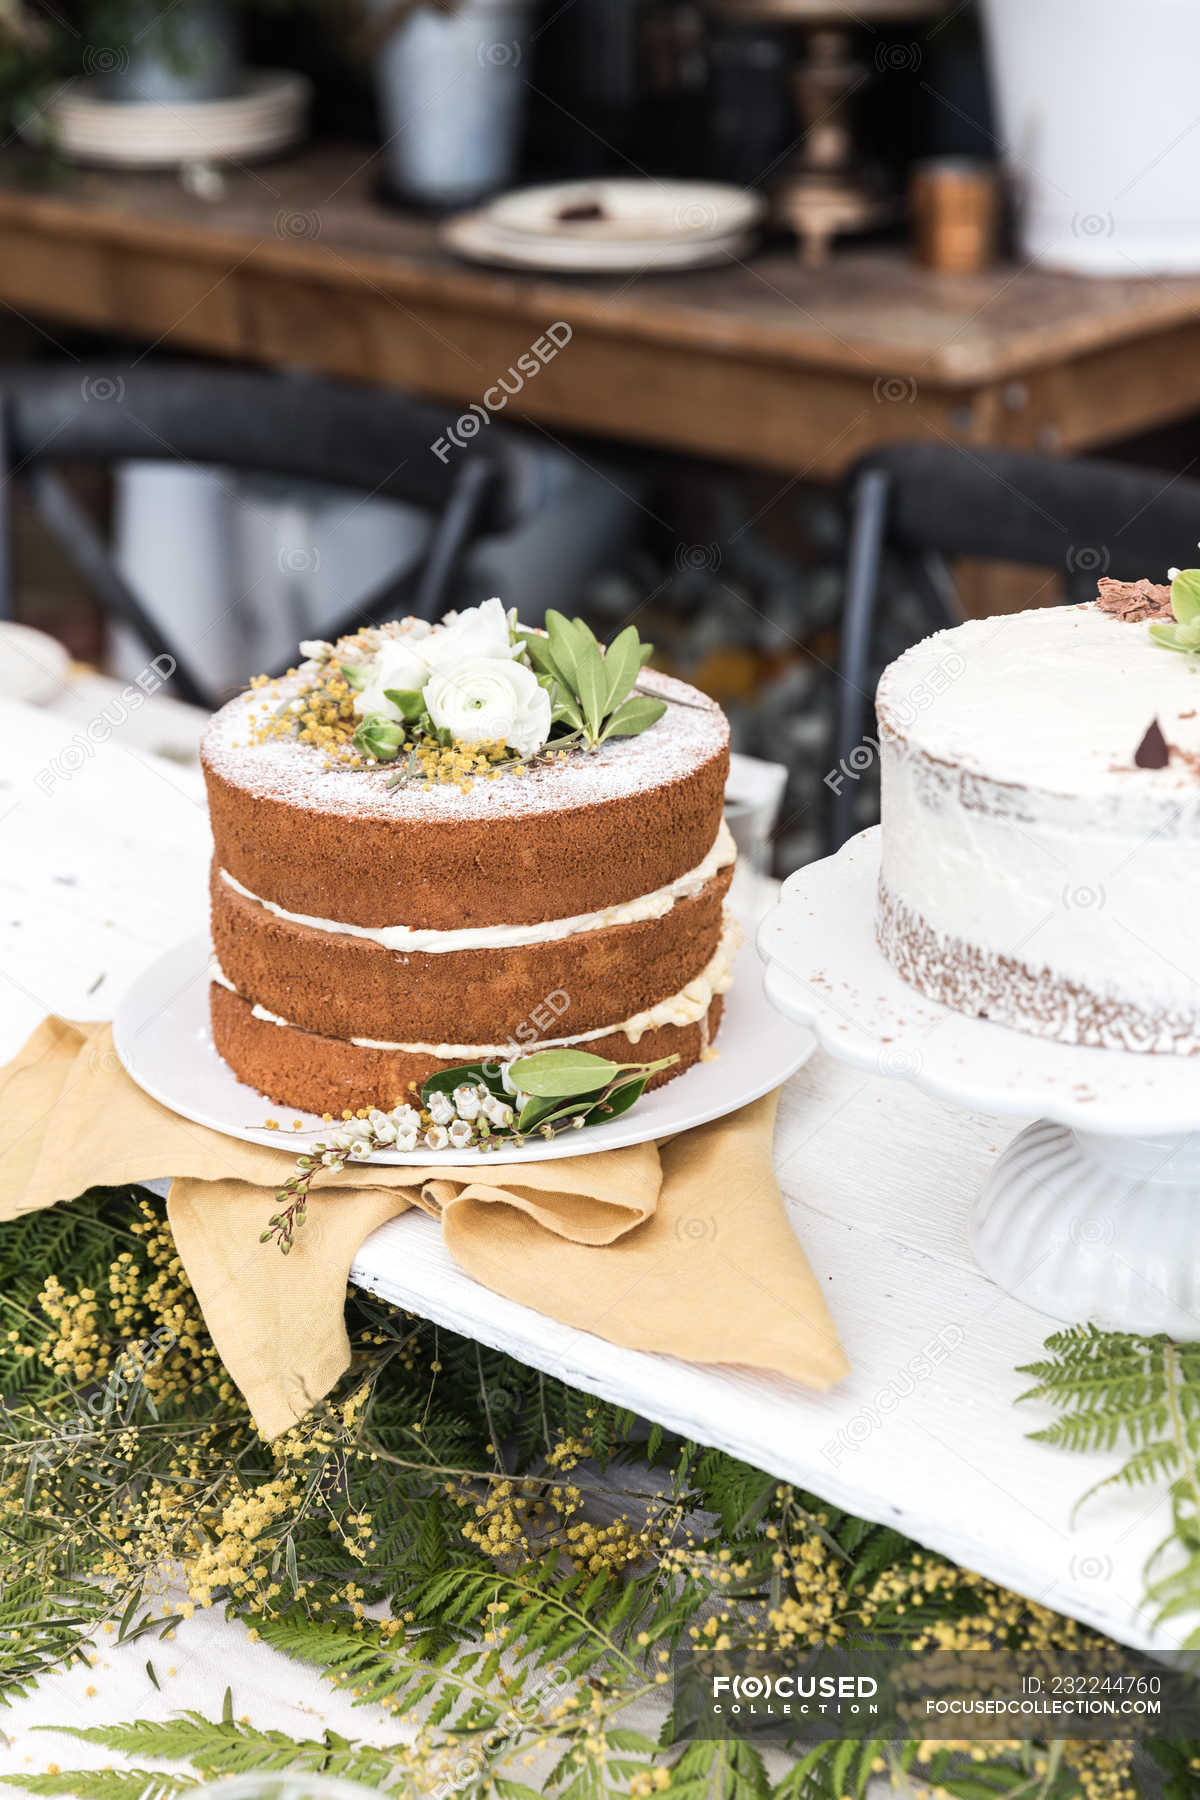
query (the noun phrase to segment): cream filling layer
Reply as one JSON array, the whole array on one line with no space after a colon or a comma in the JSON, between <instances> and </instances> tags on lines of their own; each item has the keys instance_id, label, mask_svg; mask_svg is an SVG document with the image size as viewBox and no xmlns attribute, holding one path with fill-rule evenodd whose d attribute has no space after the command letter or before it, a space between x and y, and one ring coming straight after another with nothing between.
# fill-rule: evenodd
<instances>
[{"instance_id":1,"label":"cream filling layer","mask_svg":"<svg viewBox=\"0 0 1200 1800\"><path fill-rule=\"evenodd\" d=\"M693 870L654 892L587 914L524 925L501 925L440 931L401 925L372 928L291 912L254 894L223 868L219 876L234 891L283 920L320 931L361 937L392 951L438 954L475 949L496 949L544 943L624 923L661 918L680 900L694 896L723 868L735 863L737 850L730 830L723 819L714 844L703 861Z\"/></svg>"},{"instance_id":2,"label":"cream filling layer","mask_svg":"<svg viewBox=\"0 0 1200 1800\"><path fill-rule=\"evenodd\" d=\"M705 968L676 994L618 1024L599 1027L584 1033L553 1039L494 1045L433 1044L414 1042L393 1042L356 1037L347 1040L358 1047L431 1055L441 1060L479 1061L491 1058L500 1059L544 1049L580 1044L620 1032L635 1046L646 1033L661 1026L686 1026L704 1018L714 997L729 990L732 980L732 964L744 937L740 926L730 913L725 913L719 945ZM280 1026L287 1026L291 1023L253 1002L253 1017ZM232 992L239 992L214 960L210 968L211 978Z\"/></svg>"}]
</instances>

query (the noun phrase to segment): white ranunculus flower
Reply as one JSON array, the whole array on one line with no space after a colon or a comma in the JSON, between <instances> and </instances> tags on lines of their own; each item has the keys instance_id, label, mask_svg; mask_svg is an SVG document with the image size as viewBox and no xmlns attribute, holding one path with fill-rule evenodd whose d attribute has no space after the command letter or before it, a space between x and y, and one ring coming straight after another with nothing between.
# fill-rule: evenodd
<instances>
[{"instance_id":1,"label":"white ranunculus flower","mask_svg":"<svg viewBox=\"0 0 1200 1800\"><path fill-rule=\"evenodd\" d=\"M508 616L499 598L492 598L478 606L464 611L448 622L435 627L422 644L422 653L432 671L439 672L476 659L511 659L517 652L512 643Z\"/></svg>"},{"instance_id":2,"label":"white ranunculus flower","mask_svg":"<svg viewBox=\"0 0 1200 1800\"><path fill-rule=\"evenodd\" d=\"M432 677L425 690L426 706L435 725L451 732L454 738L465 743L494 742L506 744L521 756L531 756L541 749L550 734L551 712L549 698L530 669L521 664L497 658L476 658Z\"/></svg>"},{"instance_id":3,"label":"white ranunculus flower","mask_svg":"<svg viewBox=\"0 0 1200 1800\"><path fill-rule=\"evenodd\" d=\"M429 676L429 666L422 652L406 636L385 641L371 668L370 680L354 697L354 709L359 715L378 714L394 721L401 720L400 710L386 697L386 689L406 692L423 690Z\"/></svg>"}]
</instances>

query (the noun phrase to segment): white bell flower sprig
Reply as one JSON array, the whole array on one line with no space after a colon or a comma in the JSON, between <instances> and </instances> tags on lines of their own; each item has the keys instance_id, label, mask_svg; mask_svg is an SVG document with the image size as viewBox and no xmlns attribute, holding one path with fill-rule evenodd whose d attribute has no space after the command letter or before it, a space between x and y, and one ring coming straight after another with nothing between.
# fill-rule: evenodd
<instances>
[{"instance_id":1,"label":"white bell flower sprig","mask_svg":"<svg viewBox=\"0 0 1200 1800\"><path fill-rule=\"evenodd\" d=\"M654 1074L677 1063L677 1054L654 1061L621 1064L575 1048L535 1052L508 1062L462 1065L435 1073L423 1084L418 1104L405 1103L387 1112L377 1108L343 1121L299 1157L295 1170L276 1194L283 1210L272 1216L259 1241L275 1241L286 1255L306 1218L309 1195L318 1175L342 1173L348 1163L369 1161L378 1149L438 1155L522 1147L530 1135L549 1140L563 1131L611 1121L638 1102Z\"/></svg>"}]
</instances>

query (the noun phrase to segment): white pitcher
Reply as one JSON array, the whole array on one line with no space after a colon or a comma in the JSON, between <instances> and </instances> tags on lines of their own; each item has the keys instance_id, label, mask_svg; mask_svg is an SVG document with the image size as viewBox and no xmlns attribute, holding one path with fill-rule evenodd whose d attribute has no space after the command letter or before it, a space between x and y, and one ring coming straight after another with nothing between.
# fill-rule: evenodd
<instances>
[{"instance_id":1,"label":"white pitcher","mask_svg":"<svg viewBox=\"0 0 1200 1800\"><path fill-rule=\"evenodd\" d=\"M1194 0L983 0L992 79L1006 155L1016 185L1021 249L1034 262L1073 271L1127 276L1200 271L1200 5Z\"/></svg>"},{"instance_id":2,"label":"white pitcher","mask_svg":"<svg viewBox=\"0 0 1200 1800\"><path fill-rule=\"evenodd\" d=\"M376 78L389 174L397 190L432 206L466 205L510 184L516 172L525 99L532 0L466 0L449 13L428 5L418 6L386 40L376 55Z\"/></svg>"}]
</instances>

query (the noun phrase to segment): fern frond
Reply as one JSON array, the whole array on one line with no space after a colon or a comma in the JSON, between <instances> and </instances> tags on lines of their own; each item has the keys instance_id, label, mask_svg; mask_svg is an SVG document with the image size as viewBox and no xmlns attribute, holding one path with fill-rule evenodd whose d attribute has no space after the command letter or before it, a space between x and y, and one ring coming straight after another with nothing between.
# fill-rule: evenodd
<instances>
[{"instance_id":1,"label":"fern frond","mask_svg":"<svg viewBox=\"0 0 1200 1800\"><path fill-rule=\"evenodd\" d=\"M199 1781L189 1776L134 1769L121 1771L88 1769L78 1771L0 1776L0 1783L20 1788L21 1793L40 1797L77 1796L79 1800L173 1800L199 1787Z\"/></svg>"},{"instance_id":2,"label":"fern frond","mask_svg":"<svg viewBox=\"0 0 1200 1800\"><path fill-rule=\"evenodd\" d=\"M188 1763L209 1777L267 1772L325 1773L363 1782L384 1791L397 1774L395 1761L373 1745L349 1742L328 1731L319 1739L297 1740L280 1731L256 1729L227 1717L215 1723L196 1712L186 1712L170 1721L142 1721L85 1727L54 1727L62 1733L123 1755Z\"/></svg>"},{"instance_id":3,"label":"fern frond","mask_svg":"<svg viewBox=\"0 0 1200 1800\"><path fill-rule=\"evenodd\" d=\"M1173 1530L1147 1562L1147 1573L1167 1555L1189 1552L1168 1574L1150 1583L1146 1592L1158 1623L1200 1609L1200 1345L1179 1345L1165 1335L1118 1334L1091 1324L1058 1331L1045 1341L1049 1358L1026 1366L1021 1372L1033 1375L1036 1384L1020 1398L1048 1402L1060 1409L1058 1418L1030 1436L1050 1446L1076 1453L1128 1451L1121 1466L1091 1486L1076 1504L1075 1513L1098 1493L1115 1486L1138 1490L1160 1484L1171 1497Z\"/></svg>"}]
</instances>

